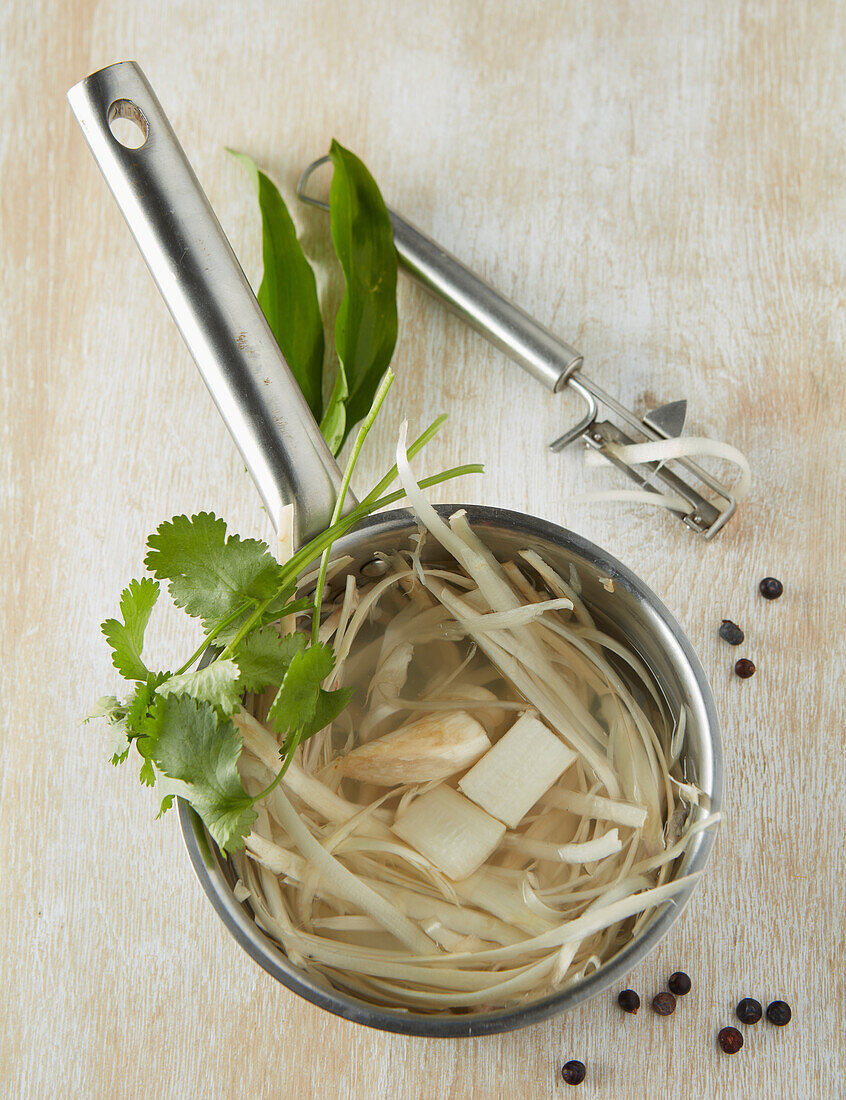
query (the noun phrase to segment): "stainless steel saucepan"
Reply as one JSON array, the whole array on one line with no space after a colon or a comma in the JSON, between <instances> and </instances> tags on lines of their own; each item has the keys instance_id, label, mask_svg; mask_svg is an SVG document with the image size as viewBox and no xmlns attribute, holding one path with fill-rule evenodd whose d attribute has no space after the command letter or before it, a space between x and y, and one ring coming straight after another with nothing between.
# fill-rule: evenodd
<instances>
[{"instance_id":1,"label":"stainless steel saucepan","mask_svg":"<svg viewBox=\"0 0 846 1100\"><path fill-rule=\"evenodd\" d=\"M285 504L296 501L296 540L304 541L326 527L333 508L340 475L240 267L147 79L134 63L124 62L100 70L74 86L68 94L70 105L157 284L244 459L275 525ZM706 792L713 810L719 809L722 783L721 742L715 706L704 672L685 635L660 601L634 574L604 551L567 530L531 516L490 507L466 506L469 520L498 557L506 558L531 545L567 577L572 564L581 580L583 599L605 628L634 647L650 669L675 717L686 707L687 720L682 759L685 775ZM231 934L264 970L307 1000L343 1017L384 1030L431 1036L470 1036L521 1027L570 1008L620 980L664 936L690 896L690 887L676 896L674 905L662 907L634 940L585 980L535 1002L501 1011L432 1016L381 1008L319 984L289 961L284 952L258 928L246 906L234 900L232 871L187 803L179 803L179 817L189 856L203 889ZM408 511L400 509L372 517L335 547L338 554L350 554L356 571L372 560L375 553L406 545L417 524ZM678 877L703 868L714 842L712 831L697 835L675 871ZM135 123L137 139L127 143L111 129L118 119ZM599 580L611 577L614 582L612 593ZM456 503L440 510L447 514L462 506Z\"/></svg>"}]
</instances>

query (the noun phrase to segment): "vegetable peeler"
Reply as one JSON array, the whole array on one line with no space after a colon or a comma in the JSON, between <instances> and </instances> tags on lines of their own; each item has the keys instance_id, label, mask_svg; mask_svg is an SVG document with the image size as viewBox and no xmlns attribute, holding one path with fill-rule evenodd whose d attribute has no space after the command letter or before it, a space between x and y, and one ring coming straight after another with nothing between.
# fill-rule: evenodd
<instances>
[{"instance_id":1,"label":"vegetable peeler","mask_svg":"<svg viewBox=\"0 0 846 1100\"><path fill-rule=\"evenodd\" d=\"M691 530L710 540L736 512L737 502L731 490L687 456L631 465L614 454L617 446L681 438L686 418L687 402L681 399L660 406L639 417L582 373L583 356L389 207L398 259L403 268L456 313L554 394L566 387L576 392L586 405L583 417L548 446L556 453L579 439L632 479L643 492L675 497L678 506L670 508ZM325 155L311 163L300 178L296 193L302 201L328 211L330 205L306 192L311 175L330 158ZM709 499L676 469L682 467L713 495ZM600 417L601 408L615 415L625 427Z\"/></svg>"}]
</instances>

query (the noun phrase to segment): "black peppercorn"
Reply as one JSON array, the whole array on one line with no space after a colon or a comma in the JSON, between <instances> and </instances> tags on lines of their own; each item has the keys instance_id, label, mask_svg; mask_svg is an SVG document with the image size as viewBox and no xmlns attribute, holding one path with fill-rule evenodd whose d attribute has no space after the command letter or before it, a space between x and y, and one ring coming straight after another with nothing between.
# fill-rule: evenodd
<instances>
[{"instance_id":1,"label":"black peppercorn","mask_svg":"<svg viewBox=\"0 0 846 1100\"><path fill-rule=\"evenodd\" d=\"M652 1003L653 1010L658 1014L664 1016L669 1016L676 1010L676 998L671 992L661 992L654 997Z\"/></svg>"},{"instance_id":2,"label":"black peppercorn","mask_svg":"<svg viewBox=\"0 0 846 1100\"><path fill-rule=\"evenodd\" d=\"M720 1030L718 1034L718 1042L722 1050L728 1054L734 1054L738 1052L743 1045L744 1040L741 1034L736 1028L729 1026Z\"/></svg>"},{"instance_id":3,"label":"black peppercorn","mask_svg":"<svg viewBox=\"0 0 846 1100\"><path fill-rule=\"evenodd\" d=\"M735 1011L738 1019L745 1024L754 1024L761 1020L763 1012L761 1004L757 1000L750 998L745 998L738 1003Z\"/></svg>"},{"instance_id":4,"label":"black peppercorn","mask_svg":"<svg viewBox=\"0 0 846 1100\"><path fill-rule=\"evenodd\" d=\"M691 990L691 979L685 972L675 972L670 977L668 981L668 988L673 995L678 996L685 996Z\"/></svg>"},{"instance_id":5,"label":"black peppercorn","mask_svg":"<svg viewBox=\"0 0 846 1100\"><path fill-rule=\"evenodd\" d=\"M772 1023L778 1026L784 1026L789 1023L792 1017L792 1012L790 1006L784 1001L777 1000L769 1004L766 1011L767 1019Z\"/></svg>"},{"instance_id":6,"label":"black peppercorn","mask_svg":"<svg viewBox=\"0 0 846 1100\"><path fill-rule=\"evenodd\" d=\"M625 1012L632 1014L636 1014L639 1009L641 1004L639 995L633 990L627 989L620 992L618 996L618 1003Z\"/></svg>"},{"instance_id":7,"label":"black peppercorn","mask_svg":"<svg viewBox=\"0 0 846 1100\"><path fill-rule=\"evenodd\" d=\"M735 663L734 670L737 676L744 679L749 678L756 673L756 667L752 661L746 658L741 658Z\"/></svg>"},{"instance_id":8,"label":"black peppercorn","mask_svg":"<svg viewBox=\"0 0 846 1100\"><path fill-rule=\"evenodd\" d=\"M723 619L719 631L719 636L730 645L735 646L742 644L745 639L745 635L742 629L730 620Z\"/></svg>"},{"instance_id":9,"label":"black peppercorn","mask_svg":"<svg viewBox=\"0 0 846 1100\"><path fill-rule=\"evenodd\" d=\"M575 1060L571 1060L564 1064L562 1068L562 1077L565 1083L572 1085L578 1085L584 1081L586 1074L586 1067L581 1061Z\"/></svg>"},{"instance_id":10,"label":"black peppercorn","mask_svg":"<svg viewBox=\"0 0 846 1100\"><path fill-rule=\"evenodd\" d=\"M768 600L773 600L778 598L784 593L783 584L777 579L773 577L766 577L759 583L759 590L762 596Z\"/></svg>"}]
</instances>

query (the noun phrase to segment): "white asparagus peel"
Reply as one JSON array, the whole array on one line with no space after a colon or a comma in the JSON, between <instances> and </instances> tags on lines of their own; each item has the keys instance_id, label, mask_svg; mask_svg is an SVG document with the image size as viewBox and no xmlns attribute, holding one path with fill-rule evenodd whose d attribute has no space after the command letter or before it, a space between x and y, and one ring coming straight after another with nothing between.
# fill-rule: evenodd
<instances>
[{"instance_id":1,"label":"white asparagus peel","mask_svg":"<svg viewBox=\"0 0 846 1100\"><path fill-rule=\"evenodd\" d=\"M731 493L738 502L747 497L751 484L751 467L745 455L736 448L726 443L705 437L684 436L679 438L624 445L611 443L606 447L607 453L627 464L634 465L655 461L659 462L688 457L709 456L727 460L739 468L740 476ZM597 460L604 457L598 452L591 452L586 455L586 465L603 465ZM684 504L685 511L689 510L689 505Z\"/></svg>"},{"instance_id":2,"label":"white asparagus peel","mask_svg":"<svg viewBox=\"0 0 846 1100\"><path fill-rule=\"evenodd\" d=\"M394 901L412 918L421 920L434 918L457 933L475 936L504 945L520 942L525 936L510 923L474 908L470 904L456 905L403 886L394 886L374 880L368 880L373 889Z\"/></svg>"},{"instance_id":3,"label":"white asparagus peel","mask_svg":"<svg viewBox=\"0 0 846 1100\"><path fill-rule=\"evenodd\" d=\"M634 869L640 873L645 873L671 863L685 852L691 839L700 832L706 829L714 827L722 818L722 813L711 813L692 823L680 840L657 855L640 861L636 863Z\"/></svg>"},{"instance_id":4,"label":"white asparagus peel","mask_svg":"<svg viewBox=\"0 0 846 1100\"><path fill-rule=\"evenodd\" d=\"M420 921L435 919L459 934L467 936L474 936L503 945L519 942L525 937L511 924L466 905L456 905L405 887L390 884L380 880L364 878L365 884L402 909L410 917ZM305 881L309 866L302 857L283 848L254 831L246 840L247 851L264 867L276 875L301 883ZM339 904L344 904L319 882L317 890L321 897Z\"/></svg>"},{"instance_id":5,"label":"white asparagus peel","mask_svg":"<svg viewBox=\"0 0 846 1100\"><path fill-rule=\"evenodd\" d=\"M304 881L307 869L306 861L300 856L283 848L271 841L264 835L253 830L245 840L245 845L248 852L255 856L261 865L278 876L292 879L298 882Z\"/></svg>"},{"instance_id":6,"label":"white asparagus peel","mask_svg":"<svg viewBox=\"0 0 846 1100\"><path fill-rule=\"evenodd\" d=\"M462 991L488 989L523 972L525 968L534 969L544 962L549 969L554 963L555 951L536 963L526 962L512 971L489 971L478 968L480 963L487 962L501 964L527 958L532 955L578 941L645 910L656 908L671 900L697 878L698 874L676 880L671 883L604 904L561 926L521 943L478 951L441 953L408 958L403 962L401 953L369 950L346 944L338 945L305 933L294 932L286 936L305 957L337 965L345 970L401 980L435 988Z\"/></svg>"},{"instance_id":7,"label":"white asparagus peel","mask_svg":"<svg viewBox=\"0 0 846 1100\"><path fill-rule=\"evenodd\" d=\"M414 647L410 642L400 642L391 649L377 667L368 694L373 707L358 728L358 738L360 745L370 740L386 718L390 717L395 711L395 701L405 685L409 666L413 657Z\"/></svg>"},{"instance_id":8,"label":"white asparagus peel","mask_svg":"<svg viewBox=\"0 0 846 1100\"><path fill-rule=\"evenodd\" d=\"M411 1001L420 1005L449 1007L472 1006L495 1003L500 999L531 991L544 982L554 968L554 957L544 959L532 965L511 971L498 972L494 976L499 979L495 984L484 985L481 989L445 994L440 994L425 990L420 990L403 986L399 988L406 1001ZM384 983L376 981L377 987L392 988Z\"/></svg>"},{"instance_id":9,"label":"white asparagus peel","mask_svg":"<svg viewBox=\"0 0 846 1100\"><path fill-rule=\"evenodd\" d=\"M581 917L516 944L477 953L455 953L449 956L439 955L427 955L416 959L416 965L438 967L445 963L451 966L476 965L483 962L500 963L551 948L558 947L575 939L583 939L592 934L647 909L653 909L671 899L678 893L691 886L700 876L702 872L695 872L666 884L612 902L585 914Z\"/></svg>"},{"instance_id":10,"label":"white asparagus peel","mask_svg":"<svg viewBox=\"0 0 846 1100\"><path fill-rule=\"evenodd\" d=\"M396 452L396 463L400 482L418 518L443 547L457 560L476 583L480 593L488 603L492 611L502 612L522 606L498 562L470 528L463 513L456 513L451 519L451 525L445 524L420 489L411 470L406 449L407 421L400 428ZM533 635L525 634L524 646L536 662L540 671L548 670L548 659Z\"/></svg>"},{"instance_id":11,"label":"white asparagus peel","mask_svg":"<svg viewBox=\"0 0 846 1100\"><path fill-rule=\"evenodd\" d=\"M407 918L401 911L363 883L322 847L282 792L277 788L279 796L277 803L281 812L282 822L300 852L311 864L332 892L352 902L408 947L415 954L426 952L433 943L418 926Z\"/></svg>"},{"instance_id":12,"label":"white asparagus peel","mask_svg":"<svg viewBox=\"0 0 846 1100\"><path fill-rule=\"evenodd\" d=\"M339 967L346 971L425 985L434 989L447 990L451 999L453 991L478 993L482 989L496 988L512 975L517 976L525 973L527 967L518 967L514 972L470 971L457 968L437 969L419 966L390 957L387 952L367 955L353 950L354 945L337 943L306 933L286 933L286 939L295 945L304 957ZM537 971L539 964L531 964L530 969ZM541 960L549 968L551 960ZM443 958L450 958L449 954L444 953Z\"/></svg>"},{"instance_id":13,"label":"white asparagus peel","mask_svg":"<svg viewBox=\"0 0 846 1100\"><path fill-rule=\"evenodd\" d=\"M282 781L283 785L316 810L328 821L345 821L357 814L361 807L344 799L313 776L304 771L292 760ZM266 765L271 774L276 774L281 764L280 747L274 736L247 711L241 710L232 715L232 720L243 736L246 747Z\"/></svg>"},{"instance_id":14,"label":"white asparagus peel","mask_svg":"<svg viewBox=\"0 0 846 1100\"><path fill-rule=\"evenodd\" d=\"M387 575L374 580L348 575L326 601L319 630L336 652L335 668L324 687L355 686L351 708L299 748L291 774L267 798L244 851L231 858L257 922L314 980L400 1012L498 1008L544 995L602 965L687 882L671 879L698 833L718 821L690 804L701 792L683 779L687 713L672 715L650 672L626 643L596 628L573 569L567 582L531 545L522 551L521 564L498 562L459 511L446 523L433 511L417 516L447 551L434 565L421 562L424 528L408 550L381 555ZM390 829L440 786L462 801L454 786L464 767L438 781L432 771L411 774L398 763L379 790L372 775L344 776L339 766L366 748L388 749L384 732L464 711L498 742L514 715L529 710L540 714L557 746L577 756L475 871L453 882L429 855ZM239 769L248 792L261 790L280 767L279 741L254 718L235 715L245 743ZM446 846L460 858L467 839L462 829ZM265 714L265 696L255 704Z\"/></svg>"},{"instance_id":15,"label":"white asparagus peel","mask_svg":"<svg viewBox=\"0 0 846 1100\"><path fill-rule=\"evenodd\" d=\"M467 623L469 633L481 651L489 658L540 713L570 747L583 756L614 798L619 792L617 778L599 747L582 734L577 733L563 715L561 705L551 698L544 685L538 683L530 671L485 633L476 629L471 619L472 614L465 603L441 587L436 594L443 604L459 619ZM566 734L562 730L562 726L566 727Z\"/></svg>"},{"instance_id":16,"label":"white asparagus peel","mask_svg":"<svg viewBox=\"0 0 846 1100\"><path fill-rule=\"evenodd\" d=\"M684 741L686 726L687 714L687 710L685 706L681 705L676 725L671 740L668 753L668 760L671 765L675 763L679 758Z\"/></svg>"},{"instance_id":17,"label":"white asparagus peel","mask_svg":"<svg viewBox=\"0 0 846 1100\"><path fill-rule=\"evenodd\" d=\"M434 919L421 922L421 926L430 937L447 951L473 951L487 949L491 944L476 937L457 934Z\"/></svg>"},{"instance_id":18,"label":"white asparagus peel","mask_svg":"<svg viewBox=\"0 0 846 1100\"><path fill-rule=\"evenodd\" d=\"M533 568L557 597L568 598L572 601L575 615L579 622L588 627L595 627L594 620L576 591L535 551L531 549L527 549L520 552L520 556Z\"/></svg>"},{"instance_id":19,"label":"white asparagus peel","mask_svg":"<svg viewBox=\"0 0 846 1100\"><path fill-rule=\"evenodd\" d=\"M638 829L643 827L647 814L646 806L611 800L595 794L585 794L573 791L554 790L549 792L544 799L545 804L571 813L584 815L597 819L613 822L622 826Z\"/></svg>"},{"instance_id":20,"label":"white asparagus peel","mask_svg":"<svg viewBox=\"0 0 846 1100\"><path fill-rule=\"evenodd\" d=\"M526 705L524 701L503 699L498 698L493 692L479 685L464 683L459 691L437 689L437 698L428 697L417 700L402 698L396 700L397 709L408 711L411 715L417 712L430 713L447 712L457 709L473 714L489 733L495 733L509 718L509 714L525 711Z\"/></svg>"},{"instance_id":21,"label":"white asparagus peel","mask_svg":"<svg viewBox=\"0 0 846 1100\"><path fill-rule=\"evenodd\" d=\"M456 893L466 902L482 908L514 929L518 929L529 935L537 935L553 926L550 921L533 912L524 902L520 892L497 877L500 868L484 868L466 880L455 884Z\"/></svg>"},{"instance_id":22,"label":"white asparagus peel","mask_svg":"<svg viewBox=\"0 0 846 1100\"><path fill-rule=\"evenodd\" d=\"M510 629L528 624L536 620L551 610L572 609L573 605L572 600L562 598L542 601L526 606L517 607L507 611L482 613L476 620L476 624L479 628L491 630L502 629Z\"/></svg>"},{"instance_id":23,"label":"white asparagus peel","mask_svg":"<svg viewBox=\"0 0 846 1100\"><path fill-rule=\"evenodd\" d=\"M546 694L551 698L557 697L559 707L564 708L565 725L571 728L575 725L600 748L604 749L607 744L607 735L580 700L577 694L556 670L551 658L541 665L534 660L534 654L527 653L525 642L529 638L537 642L536 636L524 630L518 635L508 629L491 629L484 624L490 616L475 612L466 598L452 592L441 581L427 581L430 590L447 607L452 609L457 621L481 648L480 638L486 637L491 645L503 650L523 665L532 677L542 680Z\"/></svg>"},{"instance_id":24,"label":"white asparagus peel","mask_svg":"<svg viewBox=\"0 0 846 1100\"><path fill-rule=\"evenodd\" d=\"M587 842L557 845L553 843L534 840L517 835L507 835L503 842L504 846L524 853L534 858L574 864L583 864L604 859L619 852L622 848L617 829L613 829Z\"/></svg>"}]
</instances>

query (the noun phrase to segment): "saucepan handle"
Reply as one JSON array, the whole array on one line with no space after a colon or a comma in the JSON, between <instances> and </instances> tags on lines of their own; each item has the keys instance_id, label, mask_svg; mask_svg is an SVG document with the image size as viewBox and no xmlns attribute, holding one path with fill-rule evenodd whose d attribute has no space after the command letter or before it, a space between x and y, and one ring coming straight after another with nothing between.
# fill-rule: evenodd
<instances>
[{"instance_id":1,"label":"saucepan handle","mask_svg":"<svg viewBox=\"0 0 846 1100\"><path fill-rule=\"evenodd\" d=\"M253 478L274 525L278 527L283 506L296 502L296 541L300 543L322 530L329 522L340 482L339 472L243 272L151 86L136 63L122 61L92 74L69 90L68 99L93 154L127 222L158 287ZM127 147L112 131L112 123L121 117L136 123L138 147Z\"/></svg>"}]
</instances>

